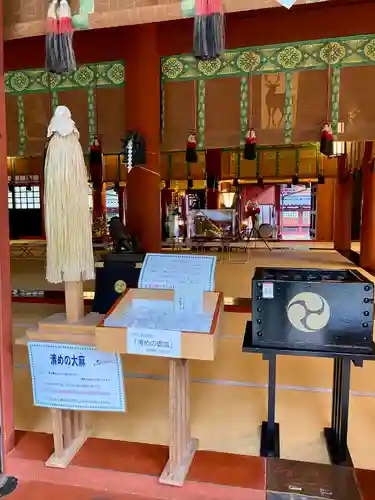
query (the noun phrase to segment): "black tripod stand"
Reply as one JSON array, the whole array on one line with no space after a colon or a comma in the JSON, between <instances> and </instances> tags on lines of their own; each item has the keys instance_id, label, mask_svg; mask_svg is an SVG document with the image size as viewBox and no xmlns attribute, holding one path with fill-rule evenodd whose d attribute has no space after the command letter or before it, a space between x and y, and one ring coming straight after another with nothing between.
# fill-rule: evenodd
<instances>
[{"instance_id":1,"label":"black tripod stand","mask_svg":"<svg viewBox=\"0 0 375 500\"><path fill-rule=\"evenodd\" d=\"M268 243L267 242L261 235L258 228L257 228L253 225L249 234L249 241L254 240L255 242L255 247L256 245L256 241L259 240L263 242L269 251L271 251L272 250Z\"/></svg>"}]
</instances>

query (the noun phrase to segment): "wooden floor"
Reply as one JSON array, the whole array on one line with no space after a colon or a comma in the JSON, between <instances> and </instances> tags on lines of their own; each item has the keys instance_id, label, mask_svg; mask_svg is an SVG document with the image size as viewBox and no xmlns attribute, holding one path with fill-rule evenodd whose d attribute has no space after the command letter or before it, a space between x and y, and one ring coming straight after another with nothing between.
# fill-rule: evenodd
<instances>
[{"instance_id":1,"label":"wooden floor","mask_svg":"<svg viewBox=\"0 0 375 500\"><path fill-rule=\"evenodd\" d=\"M155 497L134 495L132 494L127 495L119 494L109 494L105 491L99 492L93 489L56 485L49 483L37 481L31 482L21 482L17 489L10 495L11 500L39 500L43 498L47 499L50 498L56 500L111 500L155 500Z\"/></svg>"},{"instance_id":2,"label":"wooden floor","mask_svg":"<svg viewBox=\"0 0 375 500\"><path fill-rule=\"evenodd\" d=\"M259 454L259 425L266 415L267 365L258 354L246 355L241 352L245 324L249 317L245 314L225 313L223 335L215 362L191 362L192 432L200 441L200 449L255 456ZM328 458L321 430L329 423L331 404L332 364L331 360L290 357L281 357L278 368L277 418L281 426L281 454L283 458L328 463ZM127 414L91 414L94 437L116 440L164 445L168 443L168 360L127 355L122 357L128 406ZM253 270L255 266L326 267L333 268L352 267L348 261L335 252L315 249L314 251L266 250L253 250L248 261L243 253L232 256L233 261L216 264L216 288L231 296L250 296L250 287ZM349 445L356 468L375 469L375 454L372 449L375 438L375 365L368 362L364 367L353 369L350 414ZM15 349L15 416L17 429L51 433L51 424L48 411L32 406L31 385L26 348L18 345ZM14 288L57 288L45 283L43 261L19 260L12 262L12 280ZM14 338L22 336L27 326L57 311L62 311L62 306L39 304L13 304ZM92 289L93 283L88 282L85 289Z\"/></svg>"}]
</instances>

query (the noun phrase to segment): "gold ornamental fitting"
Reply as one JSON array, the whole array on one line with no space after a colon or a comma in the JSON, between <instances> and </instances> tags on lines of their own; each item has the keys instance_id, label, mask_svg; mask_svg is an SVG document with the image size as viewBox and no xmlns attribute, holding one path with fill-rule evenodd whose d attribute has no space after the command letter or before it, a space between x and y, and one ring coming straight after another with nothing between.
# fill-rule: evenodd
<instances>
[{"instance_id":1,"label":"gold ornamental fitting","mask_svg":"<svg viewBox=\"0 0 375 500\"><path fill-rule=\"evenodd\" d=\"M114 290L119 294L121 294L125 292L127 287L126 283L122 280L118 280L115 284L114 286Z\"/></svg>"}]
</instances>

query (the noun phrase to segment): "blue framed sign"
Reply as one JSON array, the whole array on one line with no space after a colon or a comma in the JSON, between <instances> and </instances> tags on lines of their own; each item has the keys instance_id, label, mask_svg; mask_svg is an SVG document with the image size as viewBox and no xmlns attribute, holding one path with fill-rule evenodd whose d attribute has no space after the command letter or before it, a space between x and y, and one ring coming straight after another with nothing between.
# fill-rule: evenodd
<instances>
[{"instance_id":1,"label":"blue framed sign","mask_svg":"<svg viewBox=\"0 0 375 500\"><path fill-rule=\"evenodd\" d=\"M95 347L68 344L37 342L29 342L28 344L34 404L36 406L59 409L119 412L126 412L126 399L124 388L121 360L118 354L102 352L97 351Z\"/></svg>"}]
</instances>

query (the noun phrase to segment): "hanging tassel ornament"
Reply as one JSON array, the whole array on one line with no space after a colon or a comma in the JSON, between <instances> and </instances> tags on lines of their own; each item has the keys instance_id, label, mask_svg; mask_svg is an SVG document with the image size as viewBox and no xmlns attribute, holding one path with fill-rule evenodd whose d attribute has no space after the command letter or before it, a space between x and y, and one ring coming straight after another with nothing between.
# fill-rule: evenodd
<instances>
[{"instance_id":1,"label":"hanging tassel ornament","mask_svg":"<svg viewBox=\"0 0 375 500\"><path fill-rule=\"evenodd\" d=\"M187 143L186 154L186 155L185 159L187 163L198 163L198 158L196 149L197 145L196 138L196 133L193 131L188 137Z\"/></svg>"},{"instance_id":2,"label":"hanging tassel ornament","mask_svg":"<svg viewBox=\"0 0 375 500\"><path fill-rule=\"evenodd\" d=\"M72 72L76 70L76 61L73 46L73 30L71 9L68 0L51 0L48 11L47 18L46 53L46 67L50 72L59 73Z\"/></svg>"},{"instance_id":3,"label":"hanging tassel ornament","mask_svg":"<svg viewBox=\"0 0 375 500\"><path fill-rule=\"evenodd\" d=\"M45 45L46 45L46 67L49 71L54 72L58 72L59 66L59 58L58 21L57 16L58 0L52 0L49 5L47 16L47 29Z\"/></svg>"},{"instance_id":4,"label":"hanging tassel ornament","mask_svg":"<svg viewBox=\"0 0 375 500\"><path fill-rule=\"evenodd\" d=\"M89 159L89 168L91 180L93 184L94 189L103 182L103 165L102 150L99 138L95 136L90 148Z\"/></svg>"},{"instance_id":5,"label":"hanging tassel ornament","mask_svg":"<svg viewBox=\"0 0 375 500\"><path fill-rule=\"evenodd\" d=\"M333 156L333 134L331 124L327 122L325 122L322 127L321 132L320 148L320 152L328 157Z\"/></svg>"},{"instance_id":6,"label":"hanging tassel ornament","mask_svg":"<svg viewBox=\"0 0 375 500\"><path fill-rule=\"evenodd\" d=\"M222 0L195 0L194 40L194 54L197 59L214 59L218 57L224 52L225 40L225 33L224 18Z\"/></svg>"},{"instance_id":7,"label":"hanging tassel ornament","mask_svg":"<svg viewBox=\"0 0 375 500\"><path fill-rule=\"evenodd\" d=\"M126 146L126 161L128 172L128 173L132 170L133 166L133 139L129 140Z\"/></svg>"},{"instance_id":8,"label":"hanging tassel ornament","mask_svg":"<svg viewBox=\"0 0 375 500\"><path fill-rule=\"evenodd\" d=\"M71 116L70 110L65 106L58 106L48 128L48 142L45 164L45 224L47 244L47 267L46 278L49 283L76 282L95 279L92 241L91 218L88 200L88 185L87 172L83 154L79 139L79 133Z\"/></svg>"},{"instance_id":9,"label":"hanging tassel ornament","mask_svg":"<svg viewBox=\"0 0 375 500\"><path fill-rule=\"evenodd\" d=\"M245 144L243 156L245 160L255 160L256 158L257 153L256 146L256 135L254 129L250 128L246 134L245 140Z\"/></svg>"},{"instance_id":10,"label":"hanging tassel ornament","mask_svg":"<svg viewBox=\"0 0 375 500\"><path fill-rule=\"evenodd\" d=\"M72 72L76 70L76 61L73 46L73 30L71 9L68 0L60 0L59 17L59 30L60 50L61 64L62 68L62 72Z\"/></svg>"},{"instance_id":11,"label":"hanging tassel ornament","mask_svg":"<svg viewBox=\"0 0 375 500\"><path fill-rule=\"evenodd\" d=\"M134 167L138 166L142 166L146 165L146 143L144 137L138 132L134 131L130 131L122 141L124 149L124 160L127 167L129 173Z\"/></svg>"}]
</instances>

